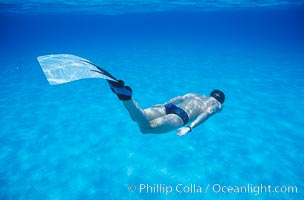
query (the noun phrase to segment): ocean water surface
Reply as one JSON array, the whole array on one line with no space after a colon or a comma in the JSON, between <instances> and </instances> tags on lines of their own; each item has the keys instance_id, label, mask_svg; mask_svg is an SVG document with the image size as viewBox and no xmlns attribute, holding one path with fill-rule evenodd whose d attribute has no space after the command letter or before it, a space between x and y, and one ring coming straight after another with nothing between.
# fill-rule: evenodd
<instances>
[{"instance_id":1,"label":"ocean water surface","mask_svg":"<svg viewBox=\"0 0 304 200\"><path fill-rule=\"evenodd\" d=\"M254 199L304 199L303 115L304 105L304 44L303 3L299 1L262 1L256 3L249 1L216 1L212 2L190 1L146 1L142 4L135 1L93 1L85 2L67 1L63 2L33 1L3 1L0 5L0 154L0 199ZM184 137L177 137L175 131L160 135L142 134L121 103L112 93L103 79L88 79L55 86L49 85L37 61L37 56L60 53L73 54L90 60L126 82L133 90L133 97L144 108L164 102L173 97L189 93L208 94L214 89L220 89L227 94L223 109Z\"/></svg>"}]
</instances>

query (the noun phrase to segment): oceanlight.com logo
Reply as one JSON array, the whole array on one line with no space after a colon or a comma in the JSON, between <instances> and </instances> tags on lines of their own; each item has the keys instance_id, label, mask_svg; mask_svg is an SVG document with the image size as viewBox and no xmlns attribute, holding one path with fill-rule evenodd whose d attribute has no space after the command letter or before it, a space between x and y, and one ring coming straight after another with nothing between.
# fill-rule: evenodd
<instances>
[{"instance_id":1,"label":"oceanlight.com logo","mask_svg":"<svg viewBox=\"0 0 304 200\"><path fill-rule=\"evenodd\" d=\"M219 194L217 193L228 194L240 194L246 193L254 195L259 195L267 193L288 194L294 193L298 193L298 186L280 186L262 185L264 184L256 185L250 184L238 186L230 186L218 184L208 184L204 185L196 184L178 184L174 185L158 184L141 184L136 185L131 183L128 187L128 191L133 193L136 192L142 194L163 194L168 195L172 193L190 193L196 194L203 193L207 194L208 193L212 193Z\"/></svg>"}]
</instances>

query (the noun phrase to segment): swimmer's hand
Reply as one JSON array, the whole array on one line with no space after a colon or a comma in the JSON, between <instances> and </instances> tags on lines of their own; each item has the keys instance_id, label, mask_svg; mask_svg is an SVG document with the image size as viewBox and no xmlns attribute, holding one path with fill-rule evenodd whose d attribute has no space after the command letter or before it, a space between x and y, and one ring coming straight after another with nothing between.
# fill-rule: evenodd
<instances>
[{"instance_id":1,"label":"swimmer's hand","mask_svg":"<svg viewBox=\"0 0 304 200\"><path fill-rule=\"evenodd\" d=\"M189 131L190 133L190 128L188 127L182 127L178 129L178 131L177 135L179 136L183 136L186 135Z\"/></svg>"}]
</instances>

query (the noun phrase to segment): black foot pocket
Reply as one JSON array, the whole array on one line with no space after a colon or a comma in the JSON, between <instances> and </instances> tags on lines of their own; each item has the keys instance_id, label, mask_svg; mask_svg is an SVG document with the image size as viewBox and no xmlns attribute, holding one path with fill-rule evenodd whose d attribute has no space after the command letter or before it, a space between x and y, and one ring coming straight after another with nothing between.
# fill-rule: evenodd
<instances>
[{"instance_id":1,"label":"black foot pocket","mask_svg":"<svg viewBox=\"0 0 304 200\"><path fill-rule=\"evenodd\" d=\"M125 100L130 100L132 96L132 89L128 86L124 86L124 82L122 80L118 80L117 82L112 81L108 81L109 84L112 91L112 92L116 94L120 100L127 101Z\"/></svg>"}]
</instances>

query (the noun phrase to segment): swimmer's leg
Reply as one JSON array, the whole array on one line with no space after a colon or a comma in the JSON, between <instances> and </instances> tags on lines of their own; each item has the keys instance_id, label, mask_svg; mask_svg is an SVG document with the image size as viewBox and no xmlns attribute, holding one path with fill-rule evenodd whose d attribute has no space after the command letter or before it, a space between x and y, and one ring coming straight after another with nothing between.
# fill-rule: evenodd
<instances>
[{"instance_id":1,"label":"swimmer's leg","mask_svg":"<svg viewBox=\"0 0 304 200\"><path fill-rule=\"evenodd\" d=\"M159 134L169 132L177 129L183 126L184 124L183 120L178 116L175 114L170 114L163 116L150 121L150 129L145 131L147 132L145 133L150 133Z\"/></svg>"},{"instance_id":2,"label":"swimmer's leg","mask_svg":"<svg viewBox=\"0 0 304 200\"><path fill-rule=\"evenodd\" d=\"M133 120L136 121L141 131L146 129L150 127L150 123L145 113L140 107L137 102L133 99L126 101L122 101L124 105L128 111Z\"/></svg>"},{"instance_id":3,"label":"swimmer's leg","mask_svg":"<svg viewBox=\"0 0 304 200\"><path fill-rule=\"evenodd\" d=\"M184 123L182 119L178 116L174 114L165 115L161 110L154 110L146 109L145 111L140 108L138 104L135 100L132 99L128 101L123 101L123 103L126 108L130 114L132 118L136 121L142 133L153 133L158 134L168 132L176 129L181 127ZM153 112L157 112L152 114L164 114L162 116L152 120L148 120L150 119L152 115L148 117L146 113L149 112Z\"/></svg>"},{"instance_id":4,"label":"swimmer's leg","mask_svg":"<svg viewBox=\"0 0 304 200\"><path fill-rule=\"evenodd\" d=\"M114 92L123 103L130 115L133 120L136 121L142 133L163 133L171 131L180 127L183 125L183 121L178 115L172 114L166 115L165 106L156 106L145 110L141 109L137 102L132 98L132 89L129 87L124 85L123 81L114 82L108 81L112 91Z\"/></svg>"},{"instance_id":5,"label":"swimmer's leg","mask_svg":"<svg viewBox=\"0 0 304 200\"><path fill-rule=\"evenodd\" d=\"M153 120L155 119L166 115L166 110L164 106L160 105L158 106L154 106L150 108L145 109L143 110L145 114L149 121Z\"/></svg>"},{"instance_id":6,"label":"swimmer's leg","mask_svg":"<svg viewBox=\"0 0 304 200\"><path fill-rule=\"evenodd\" d=\"M118 97L124 104L128 111L133 121L136 121L138 124L139 122L140 127L147 126L149 120L147 118L144 112L139 106L137 102L132 99L132 90L129 86L125 86L123 81L122 80L118 80L117 82L112 81L108 81L108 82L113 93L115 93Z\"/></svg>"}]
</instances>

